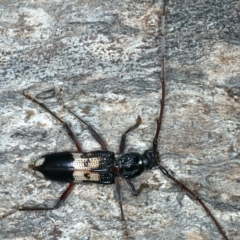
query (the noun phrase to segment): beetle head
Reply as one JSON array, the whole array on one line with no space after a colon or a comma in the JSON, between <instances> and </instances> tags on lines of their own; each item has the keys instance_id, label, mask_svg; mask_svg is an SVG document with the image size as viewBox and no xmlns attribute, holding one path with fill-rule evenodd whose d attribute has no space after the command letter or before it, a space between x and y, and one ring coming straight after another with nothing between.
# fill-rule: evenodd
<instances>
[{"instance_id":1,"label":"beetle head","mask_svg":"<svg viewBox=\"0 0 240 240\"><path fill-rule=\"evenodd\" d=\"M159 164L157 164L157 159L159 159L159 154L157 151L155 155L154 152L154 151L150 149L151 150L146 150L142 156L143 156L143 161L146 168L147 169L151 169Z\"/></svg>"}]
</instances>

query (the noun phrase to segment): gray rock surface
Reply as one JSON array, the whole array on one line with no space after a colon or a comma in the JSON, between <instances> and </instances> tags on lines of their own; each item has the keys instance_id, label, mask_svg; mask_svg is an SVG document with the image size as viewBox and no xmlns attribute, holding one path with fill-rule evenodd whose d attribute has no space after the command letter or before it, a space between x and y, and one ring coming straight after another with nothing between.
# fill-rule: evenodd
<instances>
[{"instance_id":1,"label":"gray rock surface","mask_svg":"<svg viewBox=\"0 0 240 240\"><path fill-rule=\"evenodd\" d=\"M64 103L91 124L106 140L110 150L117 152L121 134L134 123L137 115L141 115L143 122L139 129L130 134L128 138L126 151L134 150L141 152L151 147L156 125L154 121L159 111L160 87L160 43L159 30L162 1L133 1L129 0L115 1L69 1L57 0L21 1L1 0L0 7L0 122L1 127L0 150L0 215L5 214L17 205L46 203L51 206L65 189L65 184L56 183L37 178L28 168L28 164L43 154L60 151L76 151L75 147L59 123L35 104L22 96L22 91L26 90L48 105L51 109L68 122L81 141L85 151L100 149L98 145L92 138L86 128L61 107L56 100L56 95L62 88ZM166 32L166 103L159 147L162 165L169 169L174 176L198 193L219 221L230 239L239 239L240 231L240 45L240 2L236 0L194 1L170 1L167 9ZM107 186L92 184L79 184L63 208L50 212L19 212L0 220L0 239L7 239L141 239L188 240L222 239L217 230L199 204L185 196L179 201L182 196L181 190L156 169L145 173L133 181L137 187L143 182L150 186L137 197L132 196L124 182L122 186L124 209L127 221L123 223L119 221L119 208L114 196L114 185Z\"/></svg>"}]
</instances>

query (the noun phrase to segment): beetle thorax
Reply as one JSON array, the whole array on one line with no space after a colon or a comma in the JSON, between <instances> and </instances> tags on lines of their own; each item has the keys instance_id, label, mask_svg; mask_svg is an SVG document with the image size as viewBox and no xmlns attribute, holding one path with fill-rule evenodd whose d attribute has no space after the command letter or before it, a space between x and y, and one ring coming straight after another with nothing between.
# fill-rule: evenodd
<instances>
[{"instance_id":1,"label":"beetle thorax","mask_svg":"<svg viewBox=\"0 0 240 240\"><path fill-rule=\"evenodd\" d=\"M134 178L140 175L145 171L143 170L151 169L156 166L157 166L157 164L154 153L152 150L147 150L142 155L138 153L134 152L127 153L122 155L118 158L119 172L120 176L127 179Z\"/></svg>"}]
</instances>

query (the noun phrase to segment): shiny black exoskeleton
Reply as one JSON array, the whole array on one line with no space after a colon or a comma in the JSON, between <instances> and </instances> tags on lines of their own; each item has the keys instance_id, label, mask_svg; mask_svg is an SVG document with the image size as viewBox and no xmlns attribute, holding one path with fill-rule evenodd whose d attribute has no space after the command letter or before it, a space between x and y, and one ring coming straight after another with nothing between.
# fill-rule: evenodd
<instances>
[{"instance_id":1,"label":"shiny black exoskeleton","mask_svg":"<svg viewBox=\"0 0 240 240\"><path fill-rule=\"evenodd\" d=\"M49 180L67 182L69 183L90 182L106 184L110 184L115 183L115 177L120 177L126 179L132 179L142 174L144 170L148 170L157 165L155 160L153 151L147 150L143 155L134 152L123 154L117 158L115 158L115 153L108 151L95 151L87 153L77 153L64 152L48 154L43 156L34 162L35 163L28 166L33 169L37 175L44 177Z\"/></svg>"},{"instance_id":2,"label":"shiny black exoskeleton","mask_svg":"<svg viewBox=\"0 0 240 240\"><path fill-rule=\"evenodd\" d=\"M167 177L173 181L193 199L195 199L203 208L207 214L212 220L218 229L224 239L228 239L225 233L216 219L201 199L185 185L168 172L158 161L159 155L157 150L158 146L158 139L162 122L165 98L165 84L164 73L165 51L165 33L164 29L165 17L165 8L168 0L164 0L161 22L161 36L162 40L161 45L161 81L162 91L160 103L160 111L157 120L157 126L153 142L152 150L148 150L141 154L133 152L129 153L124 153L127 134L137 128L141 122L141 118L138 117L136 124L129 128L122 136L117 158L114 153L109 151L105 142L97 132L86 122L64 106L67 110L87 126L94 139L101 145L103 151L96 151L87 153L83 153L81 145L76 136L66 122L65 122L54 113L44 104L24 92L24 96L39 105L49 113L63 125L70 137L76 145L78 153L56 153L48 154L38 159L34 164L30 164L30 167L39 175L51 180L60 181L69 183L69 185L60 197L56 204L52 207L20 207L4 216L9 215L16 211L49 210L53 210L58 208L65 202L72 191L76 183L83 182L93 182L105 184L110 184L115 183L117 200L118 200L121 212L121 220L124 220L121 194L120 189L119 178L123 178L134 195L138 195L143 188L144 184L140 185L139 189L136 190L131 180L141 174L146 170L156 167Z\"/></svg>"},{"instance_id":3,"label":"shiny black exoskeleton","mask_svg":"<svg viewBox=\"0 0 240 240\"><path fill-rule=\"evenodd\" d=\"M127 179L135 178L136 177L140 175L146 170L151 169L155 166L157 166L153 151L149 150L147 150L143 155L134 152L126 153L119 157L118 161L119 169L119 173L120 177Z\"/></svg>"}]
</instances>

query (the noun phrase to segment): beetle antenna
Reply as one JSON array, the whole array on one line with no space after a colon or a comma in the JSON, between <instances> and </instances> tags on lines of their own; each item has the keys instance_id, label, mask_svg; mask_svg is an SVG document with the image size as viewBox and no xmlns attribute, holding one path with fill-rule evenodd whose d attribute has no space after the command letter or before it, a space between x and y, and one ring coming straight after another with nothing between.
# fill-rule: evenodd
<instances>
[{"instance_id":1,"label":"beetle antenna","mask_svg":"<svg viewBox=\"0 0 240 240\"><path fill-rule=\"evenodd\" d=\"M169 0L164 0L163 11L161 18L161 81L162 91L160 103L160 110L158 118L156 119L157 123L157 127L155 135L153 142L153 151L155 156L156 156L158 145L158 139L161 127L162 120L164 108L165 96L165 70L164 72L165 66L165 27L166 9L166 5L168 1Z\"/></svg>"},{"instance_id":2,"label":"beetle antenna","mask_svg":"<svg viewBox=\"0 0 240 240\"><path fill-rule=\"evenodd\" d=\"M169 171L159 164L158 163L158 167L163 174L167 177L169 178L177 184L181 189L181 190L185 191L190 198L191 199L193 199L201 205L207 214L207 216L209 216L214 223L217 228L219 232L225 240L229 240L222 228L218 221L217 220L210 211L209 209L201 199L191 190L185 185L177 179L170 174Z\"/></svg>"},{"instance_id":3,"label":"beetle antenna","mask_svg":"<svg viewBox=\"0 0 240 240\"><path fill-rule=\"evenodd\" d=\"M164 107L165 97L165 78L164 74L165 52L165 25L166 9L166 5L168 1L169 0L164 0L163 11L161 19L161 76L162 94L160 102L160 112L158 118L156 119L157 123L157 127L155 136L153 142L153 152L155 157L156 163L157 161L157 155L158 139L161 127L162 120ZM159 169L165 176L169 178L177 184L181 189L181 190L185 191L190 198L193 199L199 203L203 208L207 214L211 219L213 221L219 232L225 240L228 240L228 238L217 220L210 211L208 207L205 204L196 194L185 185L169 173L167 169L166 169L158 163L157 164L157 165Z\"/></svg>"}]
</instances>

